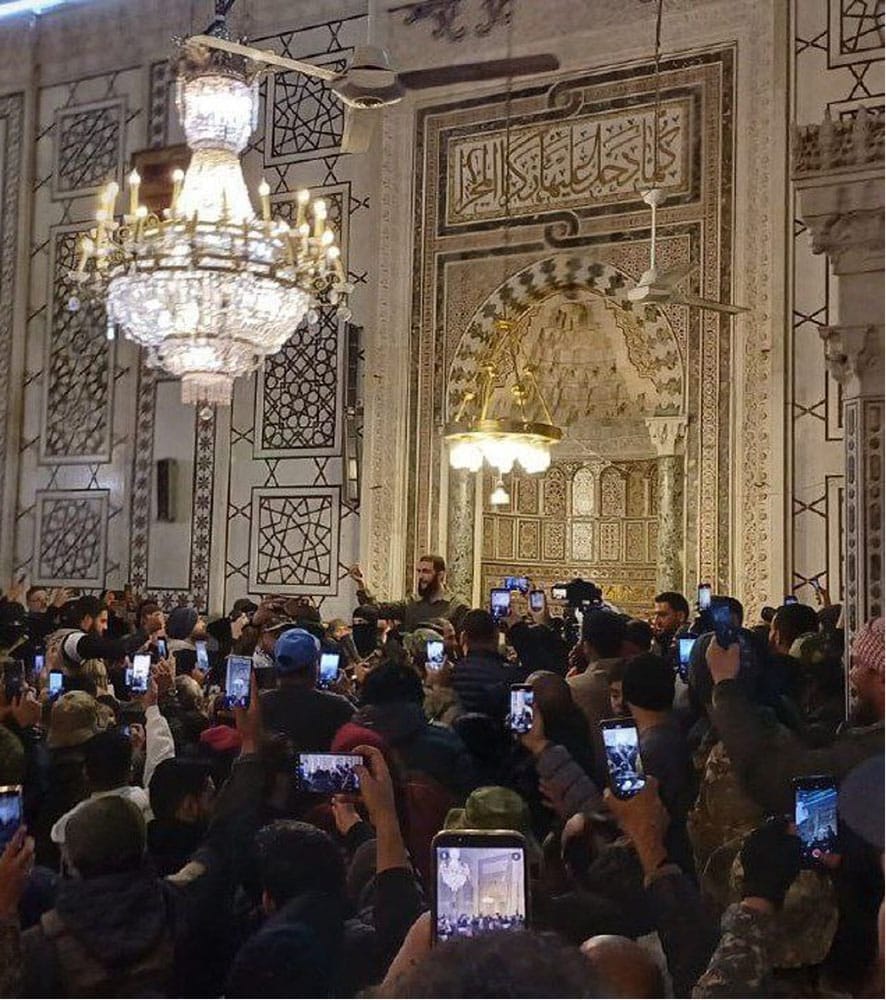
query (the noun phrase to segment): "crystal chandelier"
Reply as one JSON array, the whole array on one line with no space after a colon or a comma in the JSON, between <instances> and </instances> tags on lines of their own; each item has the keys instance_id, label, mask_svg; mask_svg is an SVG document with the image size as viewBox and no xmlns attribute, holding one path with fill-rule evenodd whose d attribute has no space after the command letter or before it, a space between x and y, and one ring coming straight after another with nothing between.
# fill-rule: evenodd
<instances>
[{"instance_id":1,"label":"crystal chandelier","mask_svg":"<svg viewBox=\"0 0 886 1000\"><path fill-rule=\"evenodd\" d=\"M181 378L183 402L203 405L230 404L234 379L255 369L266 356L279 350L306 316L312 319L319 304L337 305L339 315L348 319L347 296L350 291L324 202L299 190L295 226L271 218L269 186L260 184L261 218L255 217L239 159L258 121L258 78L244 58L184 44L178 67L176 104L192 156L187 171L174 171L172 205L159 216L139 202L140 177L135 170L128 177L129 208L119 222L114 216L119 187L111 182L100 195L95 227L81 239L75 280L80 291L71 298L71 308L79 308L79 294L95 293L106 299L109 324L118 324L125 336L148 350L148 361Z\"/></svg>"},{"instance_id":2,"label":"crystal chandelier","mask_svg":"<svg viewBox=\"0 0 886 1000\"><path fill-rule=\"evenodd\" d=\"M480 393L469 392L465 396L454 421L445 427L444 436L449 446L449 463L452 468L476 472L486 463L498 471L500 476L510 473L517 462L527 474L541 473L550 466L550 447L562 439L562 430L554 424L549 410L539 390L533 366L520 362L518 325L507 319L501 318L495 321L499 336L488 360L482 368ZM490 416L495 391L510 381L510 393L519 411L519 417L494 418ZM544 419L540 421L530 417L531 408L541 411Z\"/></svg>"}]
</instances>

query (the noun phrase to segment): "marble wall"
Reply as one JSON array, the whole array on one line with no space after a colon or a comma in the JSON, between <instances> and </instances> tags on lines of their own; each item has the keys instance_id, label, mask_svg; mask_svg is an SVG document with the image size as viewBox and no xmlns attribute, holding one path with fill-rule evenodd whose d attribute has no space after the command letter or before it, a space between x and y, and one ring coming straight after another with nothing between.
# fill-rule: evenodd
<instances>
[{"instance_id":1,"label":"marble wall","mask_svg":"<svg viewBox=\"0 0 886 1000\"><path fill-rule=\"evenodd\" d=\"M786 369L786 417L789 429L786 465L789 534L786 539L787 587L804 602L813 603L811 580L818 580L836 602L844 592L842 549L844 497L844 436L841 386L828 372L819 331L837 322L836 282L826 256L813 254L811 235L800 218L798 190L790 184L792 238L790 244L790 322L787 329L790 346ZM836 120L853 114L860 107L882 111L884 107L883 43L883 12L874 4L860 4L847 0L793 0L790 75L791 120L800 125L819 123L827 112Z\"/></svg>"}]
</instances>

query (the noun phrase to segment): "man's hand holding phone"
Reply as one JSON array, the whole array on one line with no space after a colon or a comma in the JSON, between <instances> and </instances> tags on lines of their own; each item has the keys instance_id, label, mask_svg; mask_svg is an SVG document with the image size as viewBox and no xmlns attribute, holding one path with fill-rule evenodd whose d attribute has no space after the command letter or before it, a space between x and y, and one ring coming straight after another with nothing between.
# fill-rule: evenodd
<instances>
[{"instance_id":1,"label":"man's hand holding phone","mask_svg":"<svg viewBox=\"0 0 886 1000\"><path fill-rule=\"evenodd\" d=\"M715 685L724 680L735 679L739 673L740 663L740 647L738 643L733 643L725 650L714 638L709 642L706 652L706 661L711 674L712 680Z\"/></svg>"},{"instance_id":2,"label":"man's hand holding phone","mask_svg":"<svg viewBox=\"0 0 886 1000\"><path fill-rule=\"evenodd\" d=\"M658 780L653 776L648 774L644 787L630 798L617 798L608 787L604 792L604 800L624 833L635 847L645 875L649 875L658 869L667 858L664 839L670 820L658 793Z\"/></svg>"},{"instance_id":3,"label":"man's hand holding phone","mask_svg":"<svg viewBox=\"0 0 886 1000\"><path fill-rule=\"evenodd\" d=\"M247 708L236 706L232 707L236 727L241 736L241 756L257 752L261 730L261 723L260 704L257 679L253 668L250 677L250 688L249 703Z\"/></svg>"},{"instance_id":4,"label":"man's hand holding phone","mask_svg":"<svg viewBox=\"0 0 886 1000\"><path fill-rule=\"evenodd\" d=\"M362 745L355 748L354 752L363 755L365 764L356 766L354 770L359 779L361 796L369 814L369 818L377 833L377 850L376 871L408 867L409 861L400 828L396 808L393 785L388 767L381 751L368 745Z\"/></svg>"}]
</instances>

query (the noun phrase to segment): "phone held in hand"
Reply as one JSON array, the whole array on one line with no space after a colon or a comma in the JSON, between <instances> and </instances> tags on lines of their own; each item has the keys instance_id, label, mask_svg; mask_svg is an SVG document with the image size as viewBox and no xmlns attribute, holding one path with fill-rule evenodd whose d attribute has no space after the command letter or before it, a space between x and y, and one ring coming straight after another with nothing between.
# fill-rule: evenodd
<instances>
[{"instance_id":1,"label":"phone held in hand","mask_svg":"<svg viewBox=\"0 0 886 1000\"><path fill-rule=\"evenodd\" d=\"M534 691L530 685L523 684L511 685L510 692L510 709L507 720L508 728L516 734L525 734L531 730L534 716Z\"/></svg>"},{"instance_id":2,"label":"phone held in hand","mask_svg":"<svg viewBox=\"0 0 886 1000\"><path fill-rule=\"evenodd\" d=\"M711 585L707 583L703 583L698 585L697 599L697 603L699 611L704 611L709 609L711 605L712 591Z\"/></svg>"},{"instance_id":3,"label":"phone held in hand","mask_svg":"<svg viewBox=\"0 0 886 1000\"><path fill-rule=\"evenodd\" d=\"M132 660L131 674L129 680L130 691L134 694L142 694L147 692L150 673L151 659L150 654L135 654Z\"/></svg>"},{"instance_id":4,"label":"phone held in hand","mask_svg":"<svg viewBox=\"0 0 886 1000\"><path fill-rule=\"evenodd\" d=\"M4 679L5 699L7 704L12 702L24 693L25 683L25 674L24 663L20 660L8 661L4 669Z\"/></svg>"},{"instance_id":5,"label":"phone held in hand","mask_svg":"<svg viewBox=\"0 0 886 1000\"><path fill-rule=\"evenodd\" d=\"M635 723L630 719L621 718L601 720L600 724L603 740L610 785L613 793L617 798L626 799L633 797L645 786L645 778L639 748L639 736Z\"/></svg>"},{"instance_id":6,"label":"phone held in hand","mask_svg":"<svg viewBox=\"0 0 886 1000\"><path fill-rule=\"evenodd\" d=\"M22 786L20 784L0 786L0 852L2 852L23 822Z\"/></svg>"},{"instance_id":7,"label":"phone held in hand","mask_svg":"<svg viewBox=\"0 0 886 1000\"><path fill-rule=\"evenodd\" d=\"M49 694L50 698L56 698L62 693L64 682L64 676L62 671L50 671L49 678Z\"/></svg>"},{"instance_id":8,"label":"phone held in hand","mask_svg":"<svg viewBox=\"0 0 886 1000\"><path fill-rule=\"evenodd\" d=\"M298 782L301 790L318 794L329 795L344 793L357 793L359 789L359 777L354 768L364 764L363 755L352 753L302 752L298 756Z\"/></svg>"},{"instance_id":9,"label":"phone held in hand","mask_svg":"<svg viewBox=\"0 0 886 1000\"><path fill-rule=\"evenodd\" d=\"M690 659L692 650L696 641L696 636L690 636L685 635L677 637L677 648L678 652L677 669L678 674L683 681L687 681Z\"/></svg>"},{"instance_id":10,"label":"phone held in hand","mask_svg":"<svg viewBox=\"0 0 886 1000\"><path fill-rule=\"evenodd\" d=\"M442 639L439 640L428 640L426 643L426 666L429 671L437 671L441 669L444 663L445 653L444 643Z\"/></svg>"},{"instance_id":11,"label":"phone held in hand","mask_svg":"<svg viewBox=\"0 0 886 1000\"><path fill-rule=\"evenodd\" d=\"M504 589L511 591L516 590L524 594L529 591L529 579L524 576L507 576L504 582Z\"/></svg>"},{"instance_id":12,"label":"phone held in hand","mask_svg":"<svg viewBox=\"0 0 886 1000\"><path fill-rule=\"evenodd\" d=\"M555 585L551 587L551 600L561 602L567 600L567 585L562 584L560 585Z\"/></svg>"},{"instance_id":13,"label":"phone held in hand","mask_svg":"<svg viewBox=\"0 0 886 1000\"><path fill-rule=\"evenodd\" d=\"M531 590L528 599L529 607L532 612L539 613L545 610L545 594L543 590Z\"/></svg>"},{"instance_id":14,"label":"phone held in hand","mask_svg":"<svg viewBox=\"0 0 886 1000\"><path fill-rule=\"evenodd\" d=\"M823 857L837 852L838 815L837 810L837 789L835 779L829 775L813 775L793 778L794 792L794 820L801 843L802 865L806 868L815 868L821 865Z\"/></svg>"},{"instance_id":15,"label":"phone held in hand","mask_svg":"<svg viewBox=\"0 0 886 1000\"><path fill-rule=\"evenodd\" d=\"M168 648L166 639L162 637L158 637L155 641L155 644L157 651L158 658L165 660L168 656Z\"/></svg>"},{"instance_id":16,"label":"phone held in hand","mask_svg":"<svg viewBox=\"0 0 886 1000\"><path fill-rule=\"evenodd\" d=\"M529 900L526 846L523 836L514 831L440 831L432 841L432 883L433 887L432 936L435 943L461 937L475 937L483 933L523 930L528 924Z\"/></svg>"},{"instance_id":17,"label":"phone held in hand","mask_svg":"<svg viewBox=\"0 0 886 1000\"><path fill-rule=\"evenodd\" d=\"M337 680L339 676L340 660L340 653L325 652L321 654L318 677L318 688L325 689L329 689Z\"/></svg>"},{"instance_id":18,"label":"phone held in hand","mask_svg":"<svg viewBox=\"0 0 886 1000\"><path fill-rule=\"evenodd\" d=\"M490 612L493 619L499 621L508 617L510 613L511 603L511 597L510 590L502 588L493 588L490 592Z\"/></svg>"},{"instance_id":19,"label":"phone held in hand","mask_svg":"<svg viewBox=\"0 0 886 1000\"><path fill-rule=\"evenodd\" d=\"M210 668L207 648L207 644L205 640L195 640L196 663L199 669L204 672L208 672Z\"/></svg>"},{"instance_id":20,"label":"phone held in hand","mask_svg":"<svg viewBox=\"0 0 886 1000\"><path fill-rule=\"evenodd\" d=\"M250 698L250 686L252 666L251 657L231 655L227 659L225 691L226 689L226 703L229 708L237 707L244 708L248 707Z\"/></svg>"}]
</instances>

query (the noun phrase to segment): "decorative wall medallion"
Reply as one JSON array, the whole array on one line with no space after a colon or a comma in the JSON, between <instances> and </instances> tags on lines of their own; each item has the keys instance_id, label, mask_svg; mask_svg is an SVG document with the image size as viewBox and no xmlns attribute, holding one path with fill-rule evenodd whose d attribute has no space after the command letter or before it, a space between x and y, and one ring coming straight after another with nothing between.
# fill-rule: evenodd
<instances>
[{"instance_id":1,"label":"decorative wall medallion","mask_svg":"<svg viewBox=\"0 0 886 1000\"><path fill-rule=\"evenodd\" d=\"M251 545L249 589L251 593L275 593L327 595L337 593L340 487L300 487L256 488L252 491Z\"/></svg>"},{"instance_id":2,"label":"decorative wall medallion","mask_svg":"<svg viewBox=\"0 0 886 1000\"><path fill-rule=\"evenodd\" d=\"M32 571L32 583L44 585L95 588L104 587L105 581L106 538L109 501L109 490L38 491L35 498L35 559Z\"/></svg>"}]
</instances>

